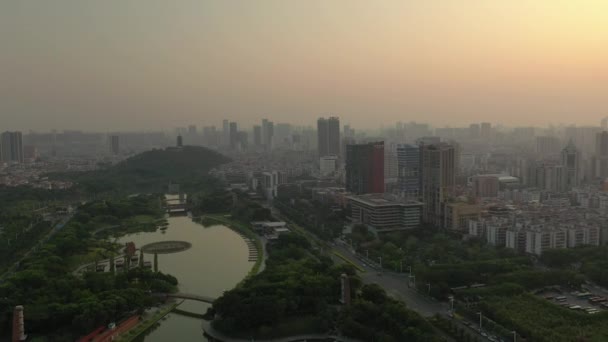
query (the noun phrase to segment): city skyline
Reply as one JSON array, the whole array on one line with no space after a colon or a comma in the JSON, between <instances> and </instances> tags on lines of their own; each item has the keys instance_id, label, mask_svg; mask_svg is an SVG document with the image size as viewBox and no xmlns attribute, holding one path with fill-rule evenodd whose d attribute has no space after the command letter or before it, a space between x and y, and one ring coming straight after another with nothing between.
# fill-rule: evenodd
<instances>
[{"instance_id":1,"label":"city skyline","mask_svg":"<svg viewBox=\"0 0 608 342\"><path fill-rule=\"evenodd\" d=\"M0 38L4 47L0 62L0 72L6 81L0 96L0 126L13 130L40 129L48 127L91 130L149 130L207 120L217 122L226 117L249 126L264 116L273 121L312 125L318 116L338 116L355 127L370 127L400 121L427 121L434 125L452 125L488 121L499 124L542 125L550 123L594 124L608 113L603 93L608 75L605 63L608 56L608 25L604 19L608 4L592 0L575 2L542 0L525 2L445 1L437 4L424 1L385 1L373 4L365 1L312 1L293 3L274 1L248 3L225 1L182 1L175 5L159 1L106 2L85 3L65 0L48 3L3 2L0 6Z\"/></svg>"},{"instance_id":2,"label":"city skyline","mask_svg":"<svg viewBox=\"0 0 608 342\"><path fill-rule=\"evenodd\" d=\"M608 0L534 0L512 1L478 0L299 0L181 0L55 1L0 1L0 333L1 341L228 341L284 341L317 340L343 342L386 341L608 341L608 103L605 98L608 81Z\"/></svg>"}]
</instances>

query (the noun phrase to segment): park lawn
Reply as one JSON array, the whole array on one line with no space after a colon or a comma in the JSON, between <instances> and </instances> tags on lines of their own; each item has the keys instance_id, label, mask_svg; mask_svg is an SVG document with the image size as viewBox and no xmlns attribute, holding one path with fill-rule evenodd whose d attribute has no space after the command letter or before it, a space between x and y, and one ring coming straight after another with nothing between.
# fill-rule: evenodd
<instances>
[{"instance_id":1,"label":"park lawn","mask_svg":"<svg viewBox=\"0 0 608 342\"><path fill-rule=\"evenodd\" d=\"M149 215L136 215L128 218L123 221L123 224L148 224L155 223L157 219L153 216Z\"/></svg>"},{"instance_id":2,"label":"park lawn","mask_svg":"<svg viewBox=\"0 0 608 342\"><path fill-rule=\"evenodd\" d=\"M608 341L608 312L591 315L585 313L564 308L528 293L513 296L489 297L481 302L481 307L492 313L494 320L505 326L513 329L530 340L551 342L568 341L575 339L590 341Z\"/></svg>"},{"instance_id":3,"label":"park lawn","mask_svg":"<svg viewBox=\"0 0 608 342\"><path fill-rule=\"evenodd\" d=\"M67 263L70 269L75 269L84 264L92 263L98 260L101 260L109 258L111 254L110 250L115 250L114 255L120 246L119 244L106 241L101 241L101 243L96 246L89 248L87 254L80 254L69 256L67 259Z\"/></svg>"}]
</instances>

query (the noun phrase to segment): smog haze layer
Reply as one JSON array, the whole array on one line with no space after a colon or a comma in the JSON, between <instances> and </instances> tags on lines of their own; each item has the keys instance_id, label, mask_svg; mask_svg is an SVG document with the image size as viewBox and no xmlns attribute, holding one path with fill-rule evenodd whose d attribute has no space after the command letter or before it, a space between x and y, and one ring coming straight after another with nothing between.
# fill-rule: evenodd
<instances>
[{"instance_id":1,"label":"smog haze layer","mask_svg":"<svg viewBox=\"0 0 608 342\"><path fill-rule=\"evenodd\" d=\"M171 2L158 0L104 1L57 0L53 1L3 1L0 5L0 126L4 129L46 129L123 130L156 129L187 124L217 124L224 118L250 124L265 116L275 121L310 125L320 115L335 115L357 127L374 127L399 121L424 121L439 126L464 124L474 121L527 125L570 123L596 125L608 112L605 99L608 80L608 2L600 0L567 1L563 0L507 1L468 0L422 1L313 0L307 1L214 1L186 0Z\"/></svg>"}]
</instances>

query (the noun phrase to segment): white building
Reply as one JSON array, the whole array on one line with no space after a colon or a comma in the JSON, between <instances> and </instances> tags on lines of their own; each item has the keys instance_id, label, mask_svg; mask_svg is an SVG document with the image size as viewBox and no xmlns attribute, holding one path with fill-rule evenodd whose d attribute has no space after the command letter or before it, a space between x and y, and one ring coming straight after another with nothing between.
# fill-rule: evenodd
<instances>
[{"instance_id":1,"label":"white building","mask_svg":"<svg viewBox=\"0 0 608 342\"><path fill-rule=\"evenodd\" d=\"M509 227L505 222L488 222L486 225L486 240L489 245L498 246L505 246L506 241L506 237L507 231Z\"/></svg>"},{"instance_id":2,"label":"white building","mask_svg":"<svg viewBox=\"0 0 608 342\"><path fill-rule=\"evenodd\" d=\"M422 207L422 203L415 201L399 201L393 198L389 195L381 194L365 194L367 195L351 196L347 197L352 209L352 219L354 223L360 223L365 224L378 231L388 231L408 229L418 227L421 221Z\"/></svg>"},{"instance_id":3,"label":"white building","mask_svg":"<svg viewBox=\"0 0 608 342\"><path fill-rule=\"evenodd\" d=\"M334 174L337 169L338 165L338 157L333 155L331 156L321 156L319 161L320 171L320 175L324 177L330 176L330 175Z\"/></svg>"},{"instance_id":4,"label":"white building","mask_svg":"<svg viewBox=\"0 0 608 342\"><path fill-rule=\"evenodd\" d=\"M546 229L544 230L530 230L526 231L526 246L525 251L528 253L540 256L545 251L549 249L562 248L567 248L567 240L566 231L563 229Z\"/></svg>"},{"instance_id":5,"label":"white building","mask_svg":"<svg viewBox=\"0 0 608 342\"><path fill-rule=\"evenodd\" d=\"M572 227L567 229L567 244L568 248L570 248L587 245L595 246L599 246L600 242L600 228L597 226L582 226L577 227Z\"/></svg>"},{"instance_id":6,"label":"white building","mask_svg":"<svg viewBox=\"0 0 608 342\"><path fill-rule=\"evenodd\" d=\"M476 220L469 220L468 223L468 234L471 236L480 237L484 236L485 232L485 228L482 221L478 219Z\"/></svg>"},{"instance_id":7,"label":"white building","mask_svg":"<svg viewBox=\"0 0 608 342\"><path fill-rule=\"evenodd\" d=\"M281 173L277 171L273 171L269 172L262 172L262 180L261 184L264 195L268 200L274 199L277 195L278 185L284 183L283 178Z\"/></svg>"}]
</instances>

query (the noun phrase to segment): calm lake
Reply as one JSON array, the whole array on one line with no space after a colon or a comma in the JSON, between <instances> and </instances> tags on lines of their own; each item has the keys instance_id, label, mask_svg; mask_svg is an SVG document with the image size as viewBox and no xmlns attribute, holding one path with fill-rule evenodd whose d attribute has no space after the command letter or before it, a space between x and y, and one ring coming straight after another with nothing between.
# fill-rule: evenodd
<instances>
[{"instance_id":1,"label":"calm lake","mask_svg":"<svg viewBox=\"0 0 608 342\"><path fill-rule=\"evenodd\" d=\"M253 265L248 259L248 247L241 237L227 227L220 225L205 227L192 221L189 217L182 217L170 217L168 229L164 233L160 230L152 233L140 233L123 236L117 242L124 243L132 241L138 248L149 243L168 240L178 240L190 242L193 246L185 251L172 254L158 254L158 269L178 278L180 292L189 293L217 298L225 291L232 288L245 277ZM144 336L140 337L137 341L155 342L176 341L207 341L203 336L200 319L182 316L171 312ZM197 313L205 313L209 305L204 303L187 300L178 308L182 310ZM145 261L153 261L153 256L149 254L144 254Z\"/></svg>"}]
</instances>

